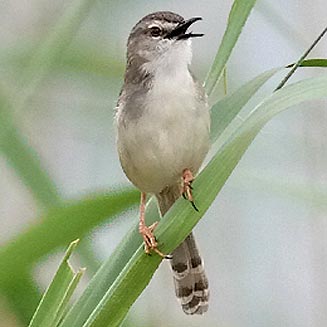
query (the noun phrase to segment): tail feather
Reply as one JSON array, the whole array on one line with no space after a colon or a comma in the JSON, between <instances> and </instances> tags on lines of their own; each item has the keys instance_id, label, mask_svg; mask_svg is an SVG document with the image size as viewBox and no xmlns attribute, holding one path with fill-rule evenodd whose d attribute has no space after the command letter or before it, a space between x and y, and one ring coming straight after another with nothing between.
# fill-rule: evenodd
<instances>
[{"instance_id":1,"label":"tail feather","mask_svg":"<svg viewBox=\"0 0 327 327\"><path fill-rule=\"evenodd\" d=\"M193 234L192 232L172 253L172 258L170 261L173 273L176 297L180 300L183 311L187 314L204 314L208 309L208 303L209 295L208 280L204 272L203 262L199 254ZM161 213L163 216L165 214L180 195L180 191L178 186L172 188L168 188L161 192L157 197Z\"/></svg>"},{"instance_id":2,"label":"tail feather","mask_svg":"<svg viewBox=\"0 0 327 327\"><path fill-rule=\"evenodd\" d=\"M209 297L208 280L205 273L201 257L199 255L192 232L177 249L172 254L171 264L174 276L175 292L181 303L183 311L187 314L202 314L208 310L208 301Z\"/></svg>"}]
</instances>

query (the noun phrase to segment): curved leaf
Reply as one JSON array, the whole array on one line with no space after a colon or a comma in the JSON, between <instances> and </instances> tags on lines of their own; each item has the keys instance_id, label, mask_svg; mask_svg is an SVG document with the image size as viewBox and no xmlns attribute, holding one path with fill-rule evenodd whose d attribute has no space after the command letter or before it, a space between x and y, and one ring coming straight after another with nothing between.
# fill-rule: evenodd
<instances>
[{"instance_id":1,"label":"curved leaf","mask_svg":"<svg viewBox=\"0 0 327 327\"><path fill-rule=\"evenodd\" d=\"M61 319L64 313L67 308L67 304L81 277L84 271L83 268L76 273L75 273L69 264L68 260L76 246L79 240L72 242L67 250L65 255L50 285L44 295L28 327L55 327Z\"/></svg>"},{"instance_id":2,"label":"curved leaf","mask_svg":"<svg viewBox=\"0 0 327 327\"><path fill-rule=\"evenodd\" d=\"M263 73L259 75L253 79L242 86L232 94L226 96L212 106L211 111L211 128L210 132L211 142L214 143L217 139L238 114L241 110L263 84L282 68L274 68Z\"/></svg>"},{"instance_id":3,"label":"curved leaf","mask_svg":"<svg viewBox=\"0 0 327 327\"><path fill-rule=\"evenodd\" d=\"M142 240L138 231L138 225L136 225L126 234L111 256L106 260L90 282L81 297L77 300L60 325L60 327L75 327L82 326L99 303L115 280L124 268L137 249L141 246ZM156 201L153 196L147 204L146 213L147 224L151 224L160 219L157 207Z\"/></svg>"},{"instance_id":4,"label":"curved leaf","mask_svg":"<svg viewBox=\"0 0 327 327\"><path fill-rule=\"evenodd\" d=\"M209 96L210 96L219 80L222 74L223 70L232 51L236 43L244 25L256 1L254 0L235 0L229 15L228 22L221 44L216 55L213 63L210 69L205 82L205 88Z\"/></svg>"},{"instance_id":5,"label":"curved leaf","mask_svg":"<svg viewBox=\"0 0 327 327\"><path fill-rule=\"evenodd\" d=\"M61 246L64 246L72 240L83 236L96 226L105 221L107 222L114 219L118 214L128 209L139 201L139 192L131 189L120 191L119 190L107 194L94 196L87 199L68 203L60 207L51 209L38 223L30 227L29 230L19 236L8 244L2 247L0 251L0 288L5 287L6 282L11 285L15 282L15 272L25 271L46 254Z\"/></svg>"}]
</instances>

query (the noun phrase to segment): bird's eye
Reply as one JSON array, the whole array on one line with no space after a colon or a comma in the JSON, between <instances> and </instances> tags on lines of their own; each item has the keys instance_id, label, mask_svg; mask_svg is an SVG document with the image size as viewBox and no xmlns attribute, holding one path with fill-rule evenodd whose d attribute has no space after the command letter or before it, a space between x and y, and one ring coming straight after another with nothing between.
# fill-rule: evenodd
<instances>
[{"instance_id":1,"label":"bird's eye","mask_svg":"<svg viewBox=\"0 0 327 327\"><path fill-rule=\"evenodd\" d=\"M151 27L150 28L150 32L152 37L157 37L161 35L162 33L161 27L160 29L158 26L153 26Z\"/></svg>"}]
</instances>

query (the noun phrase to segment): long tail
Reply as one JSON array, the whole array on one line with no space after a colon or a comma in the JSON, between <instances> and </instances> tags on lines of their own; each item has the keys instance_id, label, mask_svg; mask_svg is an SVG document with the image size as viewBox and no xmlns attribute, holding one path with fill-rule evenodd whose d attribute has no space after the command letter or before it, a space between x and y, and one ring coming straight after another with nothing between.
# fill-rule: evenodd
<instances>
[{"instance_id":1,"label":"long tail","mask_svg":"<svg viewBox=\"0 0 327 327\"><path fill-rule=\"evenodd\" d=\"M209 297L208 280L205 274L203 263L196 245L193 233L192 233L172 252L172 258L170 261L173 273L175 288L175 292L177 297L181 303L183 311L187 314L202 314L208 310L208 301ZM156 195L162 216L166 213L173 204L180 196L180 189L178 185L167 188L160 193Z\"/></svg>"}]
</instances>

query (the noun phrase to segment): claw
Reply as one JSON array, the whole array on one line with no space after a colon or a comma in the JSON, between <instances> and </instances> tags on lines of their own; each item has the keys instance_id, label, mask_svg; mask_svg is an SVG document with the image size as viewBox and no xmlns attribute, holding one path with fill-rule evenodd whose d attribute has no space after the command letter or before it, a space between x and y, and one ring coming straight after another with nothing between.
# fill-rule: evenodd
<instances>
[{"instance_id":1,"label":"claw","mask_svg":"<svg viewBox=\"0 0 327 327\"><path fill-rule=\"evenodd\" d=\"M157 221L155 222L148 227L148 229L150 230L151 234L157 226L159 222Z\"/></svg>"},{"instance_id":2,"label":"claw","mask_svg":"<svg viewBox=\"0 0 327 327\"><path fill-rule=\"evenodd\" d=\"M194 202L195 201L190 201L192 206L195 210L195 211L199 212L199 210L196 206Z\"/></svg>"},{"instance_id":3,"label":"claw","mask_svg":"<svg viewBox=\"0 0 327 327\"><path fill-rule=\"evenodd\" d=\"M157 247L151 249L164 259L168 258L167 257L167 255L163 254L160 250L159 251Z\"/></svg>"},{"instance_id":4,"label":"claw","mask_svg":"<svg viewBox=\"0 0 327 327\"><path fill-rule=\"evenodd\" d=\"M185 169L183 172L183 177L182 175L183 180L182 189L182 194L183 198L188 200L191 204L194 209L198 212L200 212L199 211L194 202L192 192L193 188L192 185L191 185L194 179L194 178L190 170L189 169Z\"/></svg>"}]
</instances>

